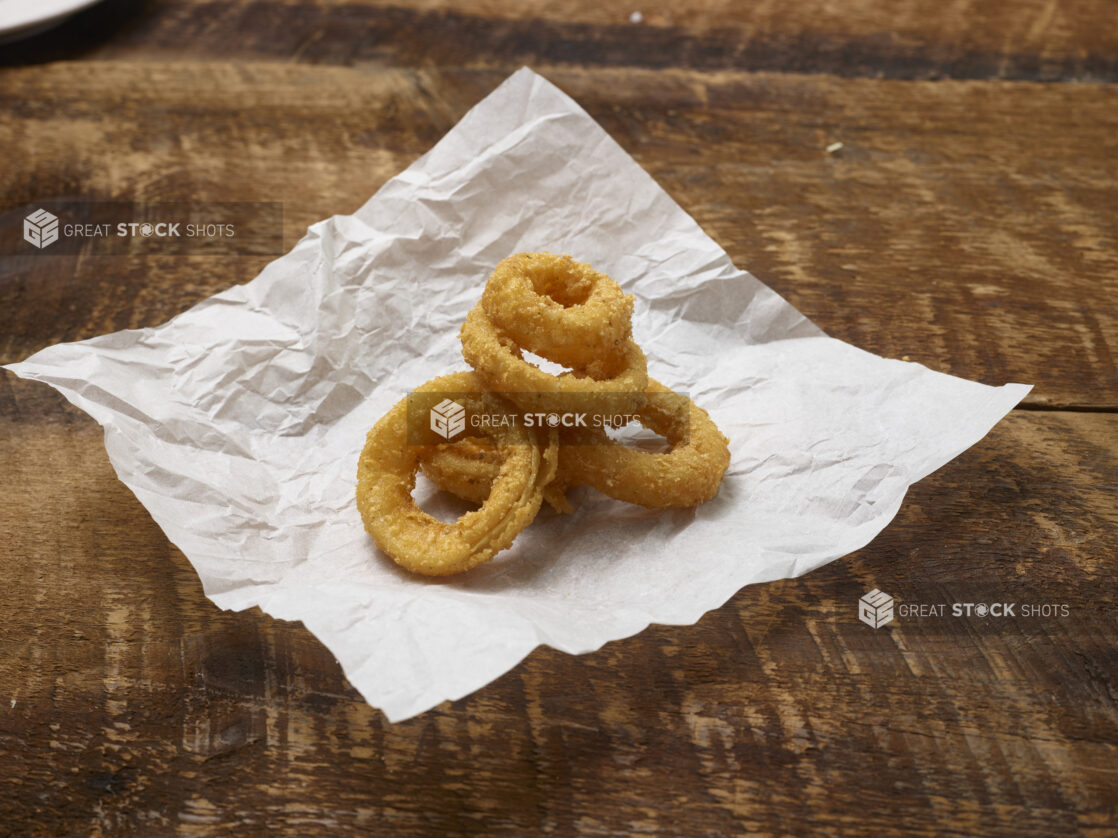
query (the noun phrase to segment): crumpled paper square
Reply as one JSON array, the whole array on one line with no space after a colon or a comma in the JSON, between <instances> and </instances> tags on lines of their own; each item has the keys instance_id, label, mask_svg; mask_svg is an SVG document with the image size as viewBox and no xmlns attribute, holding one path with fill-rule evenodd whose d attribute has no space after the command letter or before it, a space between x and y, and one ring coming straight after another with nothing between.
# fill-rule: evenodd
<instances>
[{"instance_id":1,"label":"crumpled paper square","mask_svg":"<svg viewBox=\"0 0 1118 838\"><path fill-rule=\"evenodd\" d=\"M107 452L118 474L197 570L208 598L224 609L258 607L279 619L300 620L335 654L354 688L395 722L468 694L507 671L539 644L581 654L656 623L688 625L748 584L802 574L866 545L895 516L908 487L976 442L1029 391L1026 385L987 386L874 355L828 337L774 292L744 271L575 102L537 74L522 68L467 114L433 149L377 192L357 213L315 223L297 245L252 281L209 298L164 325L50 347L8 369L51 385L104 426ZM463 365L457 330L496 262L513 252L538 250L567 253L611 275L637 298L633 333L648 355L650 375L697 400L731 439L732 461L718 498L696 509L653 512L576 489L577 512L562 517L545 509L506 554L465 576L430 581L405 574L375 548L362 526L354 501L356 463L367 429L414 386Z\"/></svg>"}]
</instances>

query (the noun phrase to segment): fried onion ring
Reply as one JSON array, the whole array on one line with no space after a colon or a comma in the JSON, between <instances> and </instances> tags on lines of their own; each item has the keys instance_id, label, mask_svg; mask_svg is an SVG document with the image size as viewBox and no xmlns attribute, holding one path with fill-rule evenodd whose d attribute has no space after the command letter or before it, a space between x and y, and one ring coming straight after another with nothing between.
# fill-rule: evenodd
<instances>
[{"instance_id":1,"label":"fried onion ring","mask_svg":"<svg viewBox=\"0 0 1118 838\"><path fill-rule=\"evenodd\" d=\"M596 359L591 365L560 376L553 375L526 361L514 340L497 329L480 305L476 305L469 313L461 329L462 354L489 390L499 393L526 411L561 411L569 408L571 395L593 396L595 408L604 412L631 412L643 405L647 376L647 363L644 353L634 341L627 339L616 353Z\"/></svg>"},{"instance_id":2,"label":"fried onion ring","mask_svg":"<svg viewBox=\"0 0 1118 838\"><path fill-rule=\"evenodd\" d=\"M449 492L462 499L480 505L488 498L492 483L499 473L501 462L500 455L495 447L477 438L469 437L452 442L435 445L421 455L420 463L423 474L442 490Z\"/></svg>"},{"instance_id":3,"label":"fried onion ring","mask_svg":"<svg viewBox=\"0 0 1118 838\"><path fill-rule=\"evenodd\" d=\"M517 534L533 520L542 501L543 489L554 477L557 463L556 433L552 432L543 446L532 431L516 424L487 428L482 432L493 441L500 458L500 468L480 509L467 513L453 523L442 522L419 509L412 496L421 455L427 446L409 444L407 430L407 398L388 411L369 432L358 465L357 504L365 526L379 548L404 568L422 575L439 576L466 571L487 561L511 544ZM415 391L463 393L487 411L501 411L502 400L484 391L483 383L473 373L457 373L433 379Z\"/></svg>"},{"instance_id":4,"label":"fried onion ring","mask_svg":"<svg viewBox=\"0 0 1118 838\"><path fill-rule=\"evenodd\" d=\"M631 336L631 322L634 300L610 277L566 255L560 256L548 253L521 253L506 258L498 264L486 284L482 298L483 309L493 324L522 348L561 365L576 368L584 367L605 356L618 354Z\"/></svg>"},{"instance_id":5,"label":"fried onion ring","mask_svg":"<svg viewBox=\"0 0 1118 838\"><path fill-rule=\"evenodd\" d=\"M493 445L477 438L468 437L454 442L438 444L422 454L420 460L422 470L425 476L441 489L472 503L483 504L490 494L492 484L499 472L501 464L499 453ZM569 513L573 508L567 500L561 482L556 478L543 489L543 498L556 512Z\"/></svg>"},{"instance_id":6,"label":"fried onion ring","mask_svg":"<svg viewBox=\"0 0 1118 838\"><path fill-rule=\"evenodd\" d=\"M561 447L561 480L570 485L586 484L613 498L649 508L692 507L711 499L717 492L730 459L728 441L705 411L653 379L648 379L647 404L638 411L641 424L666 438L673 449L665 453L653 453L627 447L590 432L583 434L582 439Z\"/></svg>"}]
</instances>

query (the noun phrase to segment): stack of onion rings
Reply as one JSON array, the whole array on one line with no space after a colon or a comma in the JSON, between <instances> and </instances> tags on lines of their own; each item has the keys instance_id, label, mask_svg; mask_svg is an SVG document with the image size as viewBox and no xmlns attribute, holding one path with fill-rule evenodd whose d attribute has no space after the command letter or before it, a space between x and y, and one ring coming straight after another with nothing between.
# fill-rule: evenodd
<instances>
[{"instance_id":1,"label":"stack of onion rings","mask_svg":"<svg viewBox=\"0 0 1118 838\"><path fill-rule=\"evenodd\" d=\"M730 459L728 441L703 409L647 376L646 358L630 332L633 302L611 278L565 256L525 252L503 259L490 277L480 301L461 328L462 354L474 372L442 376L424 384L416 393L456 392L475 409L512 417L521 412L563 410L573 397L602 415L627 415L666 439L671 447L665 454L642 451L613 442L602 427L556 432L514 422L487 426L454 442L424 445L408 444L405 400L396 405L370 430L358 467L357 501L365 526L379 547L400 565L422 575L445 575L475 568L503 550L536 515L544 499L558 512L572 511L564 493L571 486L586 485L619 500L651 508L692 507L715 497ZM419 468L438 487L481 506L450 525L420 511L411 496ZM524 358L526 351L571 369L554 376Z\"/></svg>"}]
</instances>

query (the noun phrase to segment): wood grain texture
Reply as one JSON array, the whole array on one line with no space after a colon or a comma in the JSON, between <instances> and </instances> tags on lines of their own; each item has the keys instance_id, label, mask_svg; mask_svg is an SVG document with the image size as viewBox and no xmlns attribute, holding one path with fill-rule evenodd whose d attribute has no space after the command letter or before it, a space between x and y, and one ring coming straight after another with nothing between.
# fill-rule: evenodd
<instances>
[{"instance_id":1,"label":"wood grain texture","mask_svg":"<svg viewBox=\"0 0 1118 838\"><path fill-rule=\"evenodd\" d=\"M1118 624L1114 564L1118 549L1118 375L1118 34L1111 0L907 0L603 3L586 0L109 0L36 39L0 47L0 208L53 198L284 202L287 248L317 219L351 211L431 146L513 69L529 63L576 98L732 256L833 335L866 349L990 383L1035 382L1030 399L974 448L912 488L897 518L868 548L801 578L747 588L692 627L656 627L578 658L544 649L475 694L393 726L354 692L331 655L302 625L220 611L204 598L195 572L111 471L97 426L48 387L0 375L0 832L40 835L590 834L1111 835L1118 833ZM0 364L61 341L160 323L210 295L256 275L268 256L82 255L0 255ZM905 606L983 601L1059 607L1055 615L1004 618L904 616L876 631L856 621L856 599L879 586Z\"/></svg>"},{"instance_id":2,"label":"wood grain texture","mask_svg":"<svg viewBox=\"0 0 1118 838\"><path fill-rule=\"evenodd\" d=\"M280 827L293 834L327 834L342 828L406 835L539 833L625 835L652 830L692 835L904 832L917 835L1111 835L1118 824L1118 646L1113 560L1117 548L1113 445L1118 417L1095 414L1016 412L979 445L913 488L896 521L870 547L804 577L745 589L694 627L658 627L577 658L545 649L476 694L391 726L350 688L331 656L303 628L252 612L223 614L205 600L193 571L114 475L92 421L44 427L9 420L0 425L0 464L6 477L0 509L0 610L4 614L0 680L0 818L48 834L256 834ZM1001 602L1067 604L1067 617L906 619L876 631L856 621L856 600L878 586L904 603Z\"/></svg>"},{"instance_id":3,"label":"wood grain texture","mask_svg":"<svg viewBox=\"0 0 1118 838\"><path fill-rule=\"evenodd\" d=\"M739 3L734 0L694 0L625 4L570 0L510 3L505 0L423 0L416 2L313 0L124 0L92 9L50 34L3 50L0 63L17 64L69 58L214 59L272 59L344 65L482 67L524 63L580 66L757 70L905 79L942 78L1109 81L1118 80L1118 30L1112 24L1115 10L1109 0L959 0L947 5L937 0L913 0L897 5L872 0ZM641 11L641 23L629 22L632 11Z\"/></svg>"},{"instance_id":4,"label":"wood grain texture","mask_svg":"<svg viewBox=\"0 0 1118 838\"><path fill-rule=\"evenodd\" d=\"M891 82L753 74L631 70L589 71L556 67L544 71L583 105L733 257L834 336L881 355L912 358L938 370L985 381L1035 383L1029 405L1101 409L1118 407L1114 349L1118 341L1118 87L962 82ZM0 180L0 194L9 205L55 197L283 201L288 247L317 219L356 209L383 183L429 147L505 76L505 71L385 71L370 75L328 66L90 63L77 79L66 64L6 72L0 84L0 145L11 150ZM220 289L251 278L269 259L64 257L36 254L0 257L0 361L15 361L46 345L119 329L155 325ZM825 150L835 140L845 144L837 154Z\"/></svg>"}]
</instances>

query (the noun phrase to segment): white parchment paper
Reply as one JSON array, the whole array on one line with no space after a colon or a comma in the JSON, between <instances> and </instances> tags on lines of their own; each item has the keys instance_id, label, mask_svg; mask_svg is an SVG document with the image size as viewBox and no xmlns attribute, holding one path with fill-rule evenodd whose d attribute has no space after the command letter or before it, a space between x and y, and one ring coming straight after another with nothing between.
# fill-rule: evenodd
<instances>
[{"instance_id":1,"label":"white parchment paper","mask_svg":"<svg viewBox=\"0 0 1118 838\"><path fill-rule=\"evenodd\" d=\"M740 268L575 102L537 74L522 68L466 115L430 152L384 186L357 213L317 222L295 247L249 283L216 295L162 326L49 347L9 370L52 385L104 426L106 449L117 472L197 570L209 598L226 610L257 606L279 618L302 621L336 655L353 686L392 720L406 719L446 699L462 698L508 670L539 644L581 654L656 623L689 624L748 584L801 574L864 546L895 516L907 488L979 440L1030 389L1024 385L987 386L873 355L826 336L775 293ZM459 578L430 582L398 571L364 532L354 501L356 463L367 429L412 387L463 365L457 330L496 262L525 249L565 252L614 276L637 300L633 328L654 376L704 405L732 442L732 462L718 497L696 510L651 512L576 489L577 511L568 517L545 511L497 561Z\"/></svg>"}]
</instances>

